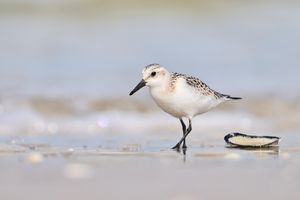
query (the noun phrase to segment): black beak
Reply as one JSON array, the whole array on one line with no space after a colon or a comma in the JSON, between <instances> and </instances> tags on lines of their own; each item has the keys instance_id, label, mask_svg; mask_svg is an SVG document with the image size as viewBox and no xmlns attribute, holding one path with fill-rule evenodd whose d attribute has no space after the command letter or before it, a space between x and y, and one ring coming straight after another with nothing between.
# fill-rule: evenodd
<instances>
[{"instance_id":1,"label":"black beak","mask_svg":"<svg viewBox=\"0 0 300 200\"><path fill-rule=\"evenodd\" d=\"M145 86L146 86L146 81L145 83L144 79L142 79L135 88L131 91L129 95L131 96L132 95L140 89Z\"/></svg>"}]
</instances>

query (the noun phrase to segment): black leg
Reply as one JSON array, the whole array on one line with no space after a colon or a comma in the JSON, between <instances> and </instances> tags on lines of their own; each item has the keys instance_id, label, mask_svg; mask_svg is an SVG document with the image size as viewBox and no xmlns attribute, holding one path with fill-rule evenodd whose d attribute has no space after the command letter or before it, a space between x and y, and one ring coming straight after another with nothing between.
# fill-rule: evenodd
<instances>
[{"instance_id":1,"label":"black leg","mask_svg":"<svg viewBox=\"0 0 300 200\"><path fill-rule=\"evenodd\" d=\"M186 131L186 125L185 125L183 120L181 118L180 121L182 126L183 136L185 135ZM182 148L186 148L186 140L184 139Z\"/></svg>"},{"instance_id":2,"label":"black leg","mask_svg":"<svg viewBox=\"0 0 300 200\"><path fill-rule=\"evenodd\" d=\"M179 142L171 149L179 149L181 144L185 139L191 131L192 130L192 126L191 119L189 119L189 126L187 130L186 131L186 132Z\"/></svg>"}]
</instances>

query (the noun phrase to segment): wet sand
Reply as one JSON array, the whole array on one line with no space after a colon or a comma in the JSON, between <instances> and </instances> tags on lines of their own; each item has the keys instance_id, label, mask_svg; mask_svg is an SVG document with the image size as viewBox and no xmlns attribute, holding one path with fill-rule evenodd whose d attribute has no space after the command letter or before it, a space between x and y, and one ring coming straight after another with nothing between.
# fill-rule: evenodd
<instances>
[{"instance_id":1,"label":"wet sand","mask_svg":"<svg viewBox=\"0 0 300 200\"><path fill-rule=\"evenodd\" d=\"M68 137L62 138L58 136L49 140L40 138L21 137L23 138L0 144L0 177L2 178L1 199L29 199L33 200L46 199L74 199L167 199L173 200L216 199L298 199L300 193L298 187L300 183L300 149L294 139L299 138L296 133L286 135L280 144L280 148L249 150L228 148L222 140L218 139L204 142L200 145L193 141L185 156L184 154L169 149L170 144L175 141L143 141L139 143L133 143L126 139L122 143L106 148L93 142L95 138L85 140Z\"/></svg>"}]
</instances>

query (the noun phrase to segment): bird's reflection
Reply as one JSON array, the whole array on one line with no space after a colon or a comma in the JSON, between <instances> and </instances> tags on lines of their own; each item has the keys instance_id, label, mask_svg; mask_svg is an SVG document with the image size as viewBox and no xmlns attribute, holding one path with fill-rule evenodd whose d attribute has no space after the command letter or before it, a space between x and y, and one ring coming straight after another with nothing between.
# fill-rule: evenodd
<instances>
[{"instance_id":1,"label":"bird's reflection","mask_svg":"<svg viewBox=\"0 0 300 200\"><path fill-rule=\"evenodd\" d=\"M176 149L172 149L179 154L182 154L183 158L183 162L186 162L186 156L187 148L174 148Z\"/></svg>"}]
</instances>

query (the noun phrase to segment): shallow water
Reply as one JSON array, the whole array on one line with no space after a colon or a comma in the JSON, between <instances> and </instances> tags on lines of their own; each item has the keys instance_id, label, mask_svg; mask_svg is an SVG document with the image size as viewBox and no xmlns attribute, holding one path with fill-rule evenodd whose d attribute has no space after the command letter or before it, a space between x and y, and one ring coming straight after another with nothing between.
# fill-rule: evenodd
<instances>
[{"instance_id":1,"label":"shallow water","mask_svg":"<svg viewBox=\"0 0 300 200\"><path fill-rule=\"evenodd\" d=\"M5 183L1 188L1 197L5 199L18 199L22 197L28 199L50 199L65 198L80 199L84 198L95 199L103 198L108 199L190 199L241 199L265 198L280 199L284 198L295 199L300 195L297 188L300 178L299 170L300 160L300 146L294 146L287 140L282 140L280 147L271 149L244 150L233 148L229 148L220 140L211 141L200 146L196 145L188 148L186 155L169 149L169 144L175 141L168 141L164 144L157 141L148 141L141 145L131 142L127 137L123 142L105 148L100 145L105 141L100 138L85 139L79 138L31 138L26 137L21 140L15 140L5 143L0 145L0 166L1 176ZM291 134L285 138L292 138L296 134Z\"/></svg>"}]
</instances>

